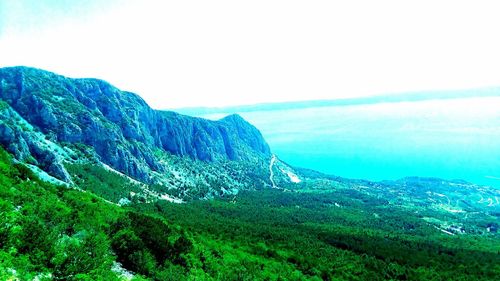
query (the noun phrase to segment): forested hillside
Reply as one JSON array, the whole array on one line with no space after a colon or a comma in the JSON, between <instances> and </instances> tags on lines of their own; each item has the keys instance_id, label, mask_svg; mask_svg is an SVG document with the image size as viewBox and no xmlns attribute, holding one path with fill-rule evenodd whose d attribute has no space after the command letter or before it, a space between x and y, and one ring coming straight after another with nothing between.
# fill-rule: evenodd
<instances>
[{"instance_id":1,"label":"forested hillside","mask_svg":"<svg viewBox=\"0 0 500 281\"><path fill-rule=\"evenodd\" d=\"M500 190L465 182L413 177L394 181L375 182L347 179L291 166L274 155L258 130L239 116L234 115L215 121L153 110L137 95L119 90L103 81L92 79L72 79L37 69L19 67L0 70L0 280L496 280L500 274L500 237L498 232L500 216Z\"/></svg>"},{"instance_id":2,"label":"forested hillside","mask_svg":"<svg viewBox=\"0 0 500 281\"><path fill-rule=\"evenodd\" d=\"M336 189L286 192L279 190L250 191L220 199L179 204L162 201L133 203L127 207L121 207L100 198L89 192L43 182L22 164L16 163L3 149L0 153L0 221L0 279L19 280L143 280L389 280L495 280L500 272L500 247L498 234L485 232L467 235L449 235L437 230L413 211L390 206L382 199L377 199L351 189L340 188ZM118 180L113 173L101 177L102 183L112 187Z\"/></svg>"}]
</instances>

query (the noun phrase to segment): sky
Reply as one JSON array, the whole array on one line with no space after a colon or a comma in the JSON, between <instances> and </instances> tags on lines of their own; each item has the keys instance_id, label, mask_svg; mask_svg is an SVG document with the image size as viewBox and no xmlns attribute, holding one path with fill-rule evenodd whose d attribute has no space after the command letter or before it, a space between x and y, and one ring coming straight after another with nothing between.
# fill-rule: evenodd
<instances>
[{"instance_id":1,"label":"sky","mask_svg":"<svg viewBox=\"0 0 500 281\"><path fill-rule=\"evenodd\" d=\"M463 1L455 0L385 1L298 1L292 0L214 1L81 0L0 0L0 66L26 65L45 69L70 77L94 77L106 80L121 89L139 93L152 107L160 109L202 106L211 107L274 102L346 98L414 91L476 88L500 85L500 22L498 1Z\"/></svg>"}]
</instances>

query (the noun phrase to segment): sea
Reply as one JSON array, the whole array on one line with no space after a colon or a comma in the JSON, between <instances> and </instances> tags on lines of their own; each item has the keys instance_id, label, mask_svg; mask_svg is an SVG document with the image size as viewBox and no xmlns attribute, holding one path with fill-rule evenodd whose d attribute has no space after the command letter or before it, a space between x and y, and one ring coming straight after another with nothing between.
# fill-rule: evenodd
<instances>
[{"instance_id":1,"label":"sea","mask_svg":"<svg viewBox=\"0 0 500 281\"><path fill-rule=\"evenodd\" d=\"M293 166L305 167L341 177L374 180L394 180L409 176L434 177L452 180L459 179L478 184L500 188L500 97L470 98L379 103L359 105L348 105L264 111L240 112L239 114L259 129L278 158ZM201 117L217 120L227 114L208 114Z\"/></svg>"}]
</instances>

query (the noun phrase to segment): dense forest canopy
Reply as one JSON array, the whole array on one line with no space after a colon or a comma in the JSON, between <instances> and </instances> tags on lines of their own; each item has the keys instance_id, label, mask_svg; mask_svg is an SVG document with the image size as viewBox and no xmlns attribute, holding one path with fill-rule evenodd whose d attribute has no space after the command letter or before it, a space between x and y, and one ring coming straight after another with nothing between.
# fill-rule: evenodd
<instances>
[{"instance_id":1,"label":"dense forest canopy","mask_svg":"<svg viewBox=\"0 0 500 281\"><path fill-rule=\"evenodd\" d=\"M289 192L269 189L243 192L235 197L229 196L207 201L196 200L186 204L175 204L164 201L135 202L125 207L120 207L93 194L64 186L57 186L42 181L21 163L16 164L3 149L0 153L0 224L0 279L39 280L143 280L381 280L496 280L500 271L500 247L497 234L485 232L467 235L449 235L440 231L421 217L432 216L444 219L440 213L419 214L414 211L391 207L384 198L375 199L351 189L333 188L293 190ZM112 173L101 175L101 180L110 186L121 180ZM476 221L477 228L488 223L486 217L484 221Z\"/></svg>"}]
</instances>

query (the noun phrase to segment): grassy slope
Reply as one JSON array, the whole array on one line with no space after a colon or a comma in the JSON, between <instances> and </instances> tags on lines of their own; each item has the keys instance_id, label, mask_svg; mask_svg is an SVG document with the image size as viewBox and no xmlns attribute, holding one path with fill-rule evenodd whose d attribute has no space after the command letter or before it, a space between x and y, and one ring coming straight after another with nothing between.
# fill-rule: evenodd
<instances>
[{"instance_id":1,"label":"grassy slope","mask_svg":"<svg viewBox=\"0 0 500 281\"><path fill-rule=\"evenodd\" d=\"M328 189L305 193L264 190L256 192L243 192L237 196L207 201L196 201L179 205L161 201L148 204L140 203L124 208L109 203L92 194L91 191L102 193L102 188L90 189L86 192L55 186L41 182L24 166L12 164L10 156L1 150L0 158L0 280L16 277L27 280L42 276L74 280L111 280L120 278L111 269L113 262L117 261L136 273L136 279L178 280L373 280L495 280L500 274L500 246L496 234L480 235L448 236L428 224L412 211L387 205L385 199L379 199L345 188ZM119 189L124 180L113 173L99 172L85 178L94 178L95 185L102 185L112 189ZM118 198L122 194L117 193L109 192L108 196Z\"/></svg>"},{"instance_id":2,"label":"grassy slope","mask_svg":"<svg viewBox=\"0 0 500 281\"><path fill-rule=\"evenodd\" d=\"M254 275L267 270L265 262L270 260L278 262L286 268L294 268L311 279L320 278L328 280L392 280L495 280L500 272L500 246L497 236L450 236L435 229L412 212L384 206L383 202L364 197L360 194L347 191L338 191L318 193L284 193L279 191L269 190L258 192L245 192L239 195L235 203L231 203L232 199L197 202L180 206L158 203L148 211L163 214L167 220L181 226L198 235L230 245L236 245L248 254L257 255L260 260L253 268L257 271L247 270ZM336 207L334 202L342 202L342 207ZM144 210L146 205L139 205Z\"/></svg>"},{"instance_id":3,"label":"grassy slope","mask_svg":"<svg viewBox=\"0 0 500 281\"><path fill-rule=\"evenodd\" d=\"M56 186L42 182L28 169L21 164L13 164L10 156L4 151L0 149L0 226L0 280L31 280L36 277L43 280L118 280L119 276L111 270L114 261L118 261L144 275L163 280L177 271L173 276L184 274L189 252L192 248L192 243L181 230L169 227L163 219L152 216L148 216L118 207L90 193Z\"/></svg>"}]
</instances>

